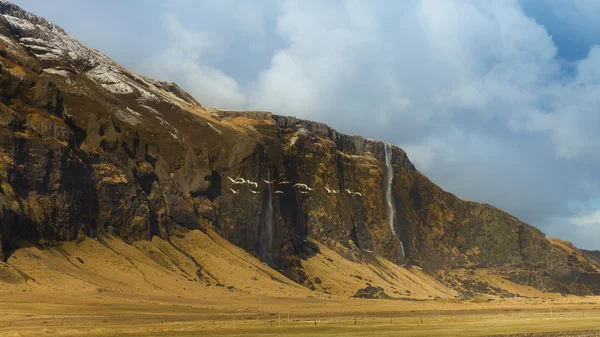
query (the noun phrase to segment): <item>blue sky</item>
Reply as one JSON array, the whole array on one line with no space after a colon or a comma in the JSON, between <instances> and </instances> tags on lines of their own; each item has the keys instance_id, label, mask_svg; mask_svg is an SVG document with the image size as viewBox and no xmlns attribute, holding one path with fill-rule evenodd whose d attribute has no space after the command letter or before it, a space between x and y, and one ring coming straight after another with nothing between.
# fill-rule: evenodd
<instances>
[{"instance_id":1,"label":"blue sky","mask_svg":"<svg viewBox=\"0 0 600 337\"><path fill-rule=\"evenodd\" d=\"M251 1L133 0L129 1L15 0L17 4L56 23L89 46L97 48L126 67L147 76L176 82L205 105L235 109L259 109L326 122L340 131L391 142L405 149L416 166L440 186L464 199L485 202L501 208L553 236L571 240L582 248L600 249L600 44L600 2L591 0L455 1Z\"/></svg>"}]
</instances>

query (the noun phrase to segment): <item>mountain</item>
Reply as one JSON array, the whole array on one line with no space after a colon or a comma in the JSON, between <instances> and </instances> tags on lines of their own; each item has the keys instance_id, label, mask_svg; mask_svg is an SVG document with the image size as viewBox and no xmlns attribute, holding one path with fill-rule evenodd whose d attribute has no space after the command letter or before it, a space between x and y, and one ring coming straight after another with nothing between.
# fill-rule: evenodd
<instances>
[{"instance_id":1,"label":"mountain","mask_svg":"<svg viewBox=\"0 0 600 337\"><path fill-rule=\"evenodd\" d=\"M313 256L326 256L337 265L369 263L383 270L404 270L413 264L434 277L438 285L465 293L502 293L481 272L546 291L582 294L600 293L599 266L568 242L546 238L541 231L490 205L462 200L438 187L417 170L402 149L376 140L342 134L325 124L259 111L227 111L203 106L175 84L153 80L127 70L94 49L86 47L57 26L6 1L0 0L0 258L17 270L21 261L10 257L29 247L58 247L67 243L91 239L119 238L130 245L161 240L195 265L198 278L211 282L210 269L191 250L182 247L182 239L202 233L227 240L291 280L312 289L321 289L321 281L307 266Z\"/></svg>"}]
</instances>

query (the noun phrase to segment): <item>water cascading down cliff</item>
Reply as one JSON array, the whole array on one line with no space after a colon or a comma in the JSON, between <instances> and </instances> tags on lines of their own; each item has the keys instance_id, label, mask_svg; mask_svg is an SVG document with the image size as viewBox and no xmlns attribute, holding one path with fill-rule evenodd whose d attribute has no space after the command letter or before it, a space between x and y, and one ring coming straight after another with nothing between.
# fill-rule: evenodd
<instances>
[{"instance_id":1,"label":"water cascading down cliff","mask_svg":"<svg viewBox=\"0 0 600 337\"><path fill-rule=\"evenodd\" d=\"M191 230L213 230L220 236L256 256L291 279L304 284L303 260L317 253L320 244L348 259L361 262L375 255L396 263L407 260L429 272L445 268L482 267L510 271L504 276L519 283L572 293L600 293L598 268L573 247L567 249L546 238L541 231L490 205L463 200L441 189L415 168L402 148L357 136L345 135L322 123L257 111L226 111L205 107L175 84L153 80L129 71L96 50L86 47L60 28L8 2L0 1L0 214L0 260L5 261L17 249L29 245L54 245L88 236L114 235L128 242L184 234ZM244 177L262 185L262 178L276 179L278 184L231 191L227 177ZM312 190L293 189L295 183L307 184Z\"/></svg>"},{"instance_id":2,"label":"water cascading down cliff","mask_svg":"<svg viewBox=\"0 0 600 337\"><path fill-rule=\"evenodd\" d=\"M386 200L387 217L390 228L394 236L398 237L400 245L403 258L406 258L404 247L401 239L397 233L394 226L395 220L395 211L396 213L393 197L393 186L394 172L392 164L392 152L389 144L385 143L384 147L385 151L386 177L386 188L385 192Z\"/></svg>"}]
</instances>

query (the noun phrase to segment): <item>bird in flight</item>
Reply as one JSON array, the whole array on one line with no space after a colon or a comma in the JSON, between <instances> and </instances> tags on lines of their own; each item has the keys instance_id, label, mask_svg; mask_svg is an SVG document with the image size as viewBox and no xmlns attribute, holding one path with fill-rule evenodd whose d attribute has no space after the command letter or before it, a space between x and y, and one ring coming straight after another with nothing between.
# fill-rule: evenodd
<instances>
[{"instance_id":1,"label":"bird in flight","mask_svg":"<svg viewBox=\"0 0 600 337\"><path fill-rule=\"evenodd\" d=\"M247 181L243 178L239 177L234 180L232 180L232 184L245 184L246 182ZM228 178L231 180L231 179L229 176Z\"/></svg>"}]
</instances>

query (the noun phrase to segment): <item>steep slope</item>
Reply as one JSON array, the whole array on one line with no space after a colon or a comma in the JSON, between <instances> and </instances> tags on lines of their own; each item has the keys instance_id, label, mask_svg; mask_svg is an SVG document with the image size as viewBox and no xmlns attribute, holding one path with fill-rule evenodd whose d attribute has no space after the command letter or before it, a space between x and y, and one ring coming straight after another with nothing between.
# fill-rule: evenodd
<instances>
[{"instance_id":1,"label":"steep slope","mask_svg":"<svg viewBox=\"0 0 600 337\"><path fill-rule=\"evenodd\" d=\"M156 81L130 72L97 51L84 46L60 28L5 1L0 2L0 251L5 260L18 248L34 245L44 246L105 235L118 237L129 243L159 237L185 255L199 247L177 247L177 238L190 230L213 231L274 268L287 277L310 288L321 288L314 275L319 266L310 259L320 254L320 246L358 265L378 255L395 264L415 264L430 272L454 268L497 268L516 282L555 291L597 294L597 268L585 260L569 264L572 253L547 240L541 231L492 206L461 200L439 188L414 168L403 150L382 142L341 134L324 124L257 111L241 112L205 108L174 84ZM202 267L196 265L199 278L212 279ZM241 184L232 181L239 178L253 182Z\"/></svg>"},{"instance_id":2,"label":"steep slope","mask_svg":"<svg viewBox=\"0 0 600 337\"><path fill-rule=\"evenodd\" d=\"M142 240L129 245L116 237L100 234L96 240L83 237L80 241L69 242L50 248L29 247L17 249L5 263L0 262L0 292L27 292L37 295L58 293L70 296L101 296L109 297L149 295L156 296L216 299L224 296L243 297L263 296L295 299L312 297L335 298L352 296L368 284L382 289L392 297L408 299L454 298L458 293L436 282L433 278L414 268L406 269L383 260L358 263L353 263L330 251L314 256L307 261L309 273L323 280L318 286L317 293L290 280L280 273L263 264L260 260L228 242L212 231L203 232L194 230L174 239L175 246L155 236L151 241ZM334 266L341 271L334 274L328 266L322 269L322 265Z\"/></svg>"},{"instance_id":3,"label":"steep slope","mask_svg":"<svg viewBox=\"0 0 600 337\"><path fill-rule=\"evenodd\" d=\"M596 250L587 250L581 249L580 251L586 256L590 259L594 261L596 264L600 264L600 251Z\"/></svg>"}]
</instances>

